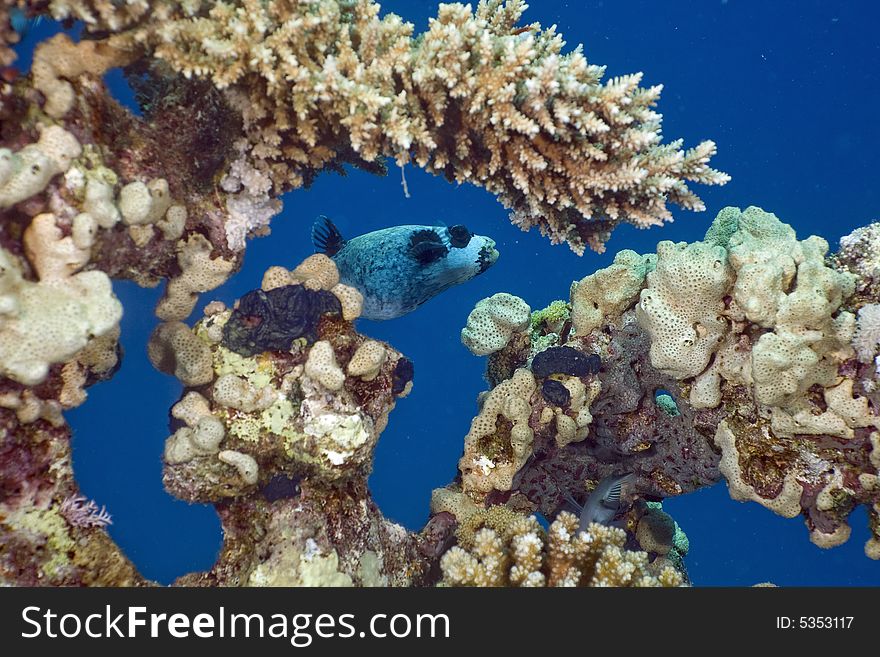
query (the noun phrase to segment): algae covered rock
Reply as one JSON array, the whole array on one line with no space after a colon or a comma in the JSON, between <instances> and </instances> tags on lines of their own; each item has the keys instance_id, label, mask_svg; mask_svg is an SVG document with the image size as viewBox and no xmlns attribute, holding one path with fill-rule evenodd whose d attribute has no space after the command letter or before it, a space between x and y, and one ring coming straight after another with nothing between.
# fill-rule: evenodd
<instances>
[{"instance_id":1,"label":"algae covered rock","mask_svg":"<svg viewBox=\"0 0 880 657\"><path fill-rule=\"evenodd\" d=\"M295 339L302 337L312 344L317 338L317 324L323 314L342 315L342 307L338 298L333 294L324 290L313 290L301 285L289 285L265 291L253 290L242 297L223 329L223 345L235 352L247 357L266 351L279 350L288 350Z\"/></svg>"}]
</instances>

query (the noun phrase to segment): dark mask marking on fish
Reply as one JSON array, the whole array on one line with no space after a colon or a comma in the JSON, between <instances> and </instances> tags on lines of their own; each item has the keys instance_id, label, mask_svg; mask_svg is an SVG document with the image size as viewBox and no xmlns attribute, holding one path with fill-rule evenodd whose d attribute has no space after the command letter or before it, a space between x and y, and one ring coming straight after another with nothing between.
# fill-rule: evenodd
<instances>
[{"instance_id":1,"label":"dark mask marking on fish","mask_svg":"<svg viewBox=\"0 0 880 657\"><path fill-rule=\"evenodd\" d=\"M463 248L467 246L472 236L469 230L462 224L451 226L448 230L450 236L451 246L455 248Z\"/></svg>"},{"instance_id":2,"label":"dark mask marking on fish","mask_svg":"<svg viewBox=\"0 0 880 657\"><path fill-rule=\"evenodd\" d=\"M449 251L438 234L432 230L421 230L412 235L410 243L410 255L418 262L423 265L427 265L437 261L446 256Z\"/></svg>"},{"instance_id":3,"label":"dark mask marking on fish","mask_svg":"<svg viewBox=\"0 0 880 657\"><path fill-rule=\"evenodd\" d=\"M493 265L498 256L497 252L492 245L492 247L484 247L479 250L478 263L479 268L478 273L480 274L484 272Z\"/></svg>"}]
</instances>

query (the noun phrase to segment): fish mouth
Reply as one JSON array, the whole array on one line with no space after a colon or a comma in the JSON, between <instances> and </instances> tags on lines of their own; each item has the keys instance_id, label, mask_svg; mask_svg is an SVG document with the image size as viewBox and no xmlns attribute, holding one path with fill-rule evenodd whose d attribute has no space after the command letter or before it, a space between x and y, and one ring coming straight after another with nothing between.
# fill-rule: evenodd
<instances>
[{"instance_id":1,"label":"fish mouth","mask_svg":"<svg viewBox=\"0 0 880 657\"><path fill-rule=\"evenodd\" d=\"M486 239L487 244L480 249L477 262L478 266L478 274L481 274L494 264L500 255L498 250L495 247L495 242L490 239Z\"/></svg>"}]
</instances>

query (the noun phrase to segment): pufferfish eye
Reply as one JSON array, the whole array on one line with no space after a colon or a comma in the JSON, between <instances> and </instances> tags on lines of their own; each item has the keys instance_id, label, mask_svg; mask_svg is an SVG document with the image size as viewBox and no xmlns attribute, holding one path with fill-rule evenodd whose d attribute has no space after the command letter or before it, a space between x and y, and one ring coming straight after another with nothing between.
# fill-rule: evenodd
<instances>
[{"instance_id":1,"label":"pufferfish eye","mask_svg":"<svg viewBox=\"0 0 880 657\"><path fill-rule=\"evenodd\" d=\"M463 248L467 246L472 236L469 230L463 225L455 225L447 229L451 239L451 245L455 248Z\"/></svg>"}]
</instances>

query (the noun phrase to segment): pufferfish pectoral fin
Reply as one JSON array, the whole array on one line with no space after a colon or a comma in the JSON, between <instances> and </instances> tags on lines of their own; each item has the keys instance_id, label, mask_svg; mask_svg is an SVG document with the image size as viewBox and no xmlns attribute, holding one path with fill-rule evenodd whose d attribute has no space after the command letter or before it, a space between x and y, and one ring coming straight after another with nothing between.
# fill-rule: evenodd
<instances>
[{"instance_id":1,"label":"pufferfish pectoral fin","mask_svg":"<svg viewBox=\"0 0 880 657\"><path fill-rule=\"evenodd\" d=\"M409 255L415 259L420 265L427 265L435 262L441 259L447 255L448 249L438 233L433 230L427 229L414 232L410 238Z\"/></svg>"},{"instance_id":2,"label":"pufferfish pectoral fin","mask_svg":"<svg viewBox=\"0 0 880 657\"><path fill-rule=\"evenodd\" d=\"M335 255L344 248L346 242L341 233L331 220L325 216L320 215L313 225L311 236L314 245L317 251L331 257Z\"/></svg>"}]
</instances>

